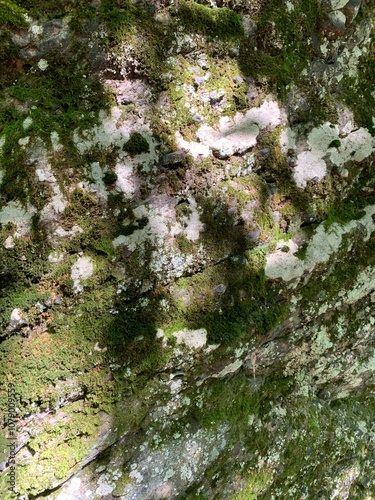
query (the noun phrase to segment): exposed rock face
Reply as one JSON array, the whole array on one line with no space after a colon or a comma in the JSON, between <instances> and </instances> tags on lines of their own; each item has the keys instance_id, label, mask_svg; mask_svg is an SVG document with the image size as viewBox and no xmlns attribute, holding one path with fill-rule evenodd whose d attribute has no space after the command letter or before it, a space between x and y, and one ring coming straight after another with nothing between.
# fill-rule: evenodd
<instances>
[{"instance_id":1,"label":"exposed rock face","mask_svg":"<svg viewBox=\"0 0 375 500\"><path fill-rule=\"evenodd\" d=\"M375 486L374 370L375 366L375 183L374 179L375 123L373 17L371 2L356 0L187 1L129 2L43 2L31 8L29 2L4 0L0 17L1 90L0 139L0 271L1 375L0 498L18 500L225 498L374 499Z\"/></svg>"}]
</instances>

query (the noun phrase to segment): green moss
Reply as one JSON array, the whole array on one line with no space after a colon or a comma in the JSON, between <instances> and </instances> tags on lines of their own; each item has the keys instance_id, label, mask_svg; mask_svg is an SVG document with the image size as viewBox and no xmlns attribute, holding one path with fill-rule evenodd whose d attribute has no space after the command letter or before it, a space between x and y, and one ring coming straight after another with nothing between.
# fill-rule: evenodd
<instances>
[{"instance_id":1,"label":"green moss","mask_svg":"<svg viewBox=\"0 0 375 500\"><path fill-rule=\"evenodd\" d=\"M48 55L48 68L43 71L37 69L34 73L21 76L11 90L11 95L36 107L32 110L30 115L33 120L31 131L46 139L47 144L50 140L51 131L57 131L63 143L67 141L72 148L70 133L77 128L88 128L97 122L97 115L100 110L107 109L112 101L111 95L107 92L96 78L92 76L86 77L87 65L85 71L81 66L85 48L80 45L75 48L76 52L73 56L56 52Z\"/></svg>"},{"instance_id":2,"label":"green moss","mask_svg":"<svg viewBox=\"0 0 375 500\"><path fill-rule=\"evenodd\" d=\"M105 24L108 36L101 41L106 47L111 49L112 54L122 62L125 45L132 47L132 56L137 62L136 67L128 68L149 81L155 88L160 89L165 85L165 75L168 71L166 62L167 54L175 36L175 28L171 26L167 28L155 19L152 8L148 5L128 1L114 2L110 0L102 0L99 13L100 20Z\"/></svg>"},{"instance_id":3,"label":"green moss","mask_svg":"<svg viewBox=\"0 0 375 500\"><path fill-rule=\"evenodd\" d=\"M186 31L195 33L199 33L204 35L211 39L217 38L222 39L240 38L245 34L240 15L227 8L212 8L190 1L184 1L179 4L178 15L179 20L183 25Z\"/></svg>"},{"instance_id":4,"label":"green moss","mask_svg":"<svg viewBox=\"0 0 375 500\"><path fill-rule=\"evenodd\" d=\"M318 0L298 0L293 3L294 8L290 12L285 8L280 8L279 0L270 0L260 9L257 20L256 46L252 38L246 39L242 46L239 59L241 67L245 75L255 77L259 81L265 76L268 82L281 96L285 96L289 84L298 84L298 76L306 66L312 53L312 48L309 42L312 35L315 31L322 14L322 7Z\"/></svg>"},{"instance_id":5,"label":"green moss","mask_svg":"<svg viewBox=\"0 0 375 500\"><path fill-rule=\"evenodd\" d=\"M263 470L258 472L250 471L246 480L246 484L240 493L235 494L230 498L233 500L256 500L259 496L261 494L265 492L270 483L272 483L273 475L271 471Z\"/></svg>"},{"instance_id":6,"label":"green moss","mask_svg":"<svg viewBox=\"0 0 375 500\"><path fill-rule=\"evenodd\" d=\"M112 185L117 181L118 177L116 173L111 171L106 171L103 177L103 181L107 186Z\"/></svg>"},{"instance_id":7,"label":"green moss","mask_svg":"<svg viewBox=\"0 0 375 500\"><path fill-rule=\"evenodd\" d=\"M373 91L373 77L375 69L375 48L374 35L375 31L373 27L372 32L372 40L367 54L361 57L358 66L358 73L357 77L344 77L342 90L345 103L352 109L356 121L359 126L366 127L374 135L375 129L373 118L373 110L375 107L375 97Z\"/></svg>"},{"instance_id":8,"label":"green moss","mask_svg":"<svg viewBox=\"0 0 375 500\"><path fill-rule=\"evenodd\" d=\"M176 323L192 329L203 327L207 329L209 342L229 344L244 338L260 338L285 318L287 311L287 297L282 299L278 292L266 278L264 274L265 249L261 247L247 252L245 262L243 256L219 265L188 278L184 278L182 288L187 290L191 299L191 304L182 308L178 301L170 311L167 326L174 327ZM216 294L214 290L220 284L224 284L227 288L223 294Z\"/></svg>"},{"instance_id":9,"label":"green moss","mask_svg":"<svg viewBox=\"0 0 375 500\"><path fill-rule=\"evenodd\" d=\"M115 256L116 252L111 239L107 237L103 237L95 243L94 241L93 246L93 248L99 252L104 254L109 258Z\"/></svg>"},{"instance_id":10,"label":"green moss","mask_svg":"<svg viewBox=\"0 0 375 500\"><path fill-rule=\"evenodd\" d=\"M143 135L138 132L131 132L129 139L123 146L124 151L128 152L132 156L139 155L137 154L145 153L149 152L149 144L147 140L143 136Z\"/></svg>"},{"instance_id":11,"label":"green moss","mask_svg":"<svg viewBox=\"0 0 375 500\"><path fill-rule=\"evenodd\" d=\"M178 234L175 239L177 247L181 250L181 252L188 254L191 254L194 250L194 243L190 240L183 234Z\"/></svg>"},{"instance_id":12,"label":"green moss","mask_svg":"<svg viewBox=\"0 0 375 500\"><path fill-rule=\"evenodd\" d=\"M100 422L100 417L88 408L83 406L81 402L73 402L65 413L55 422L45 424L43 431L29 440L28 447L34 453L38 453L38 463L18 466L17 471L17 491L24 494L34 495L43 490L51 488L54 482L64 479L78 468L81 461L85 459L91 450L98 433Z\"/></svg>"},{"instance_id":13,"label":"green moss","mask_svg":"<svg viewBox=\"0 0 375 500\"><path fill-rule=\"evenodd\" d=\"M373 234L368 241L364 242L359 228L359 233L357 239L352 233L351 237L345 237L340 250L335 256L331 258L328 264L320 269L306 284L301 287L300 291L302 298L302 303L304 307L320 307L322 300L318 298L323 294L324 300L328 302L336 297L338 290L344 291L349 290L353 287L360 272L368 266L374 265L374 258L375 238ZM348 247L351 243L351 249L348 253Z\"/></svg>"},{"instance_id":14,"label":"green moss","mask_svg":"<svg viewBox=\"0 0 375 500\"><path fill-rule=\"evenodd\" d=\"M57 133L61 144L68 149L71 163L76 165L81 163L71 135L75 129L89 128L97 123L99 110L108 109L111 102L111 96L95 77L84 78L88 68L83 69L82 61L85 49L81 47L75 47L76 51L75 55L52 52L48 54L48 67L44 72L37 68L33 71L19 76L9 90L10 95L23 103L27 103L27 107L32 109L28 115L33 121L26 133L22 125L26 115L18 111L11 105L5 104L0 119L0 124L5 140L0 161L4 173L1 188L4 201L19 200L25 205L29 199L36 208L41 209L47 202L51 194L47 186L36 181L34 169L27 165L25 148L19 146L19 141L27 136L31 146L35 137L42 138L48 148L51 149L51 132Z\"/></svg>"},{"instance_id":15,"label":"green moss","mask_svg":"<svg viewBox=\"0 0 375 500\"><path fill-rule=\"evenodd\" d=\"M337 139L335 140L334 140L329 144L329 148L339 148L341 145L341 141Z\"/></svg>"},{"instance_id":16,"label":"green moss","mask_svg":"<svg viewBox=\"0 0 375 500\"><path fill-rule=\"evenodd\" d=\"M227 422L240 428L243 426L247 427L248 418L251 414L255 414L259 411L260 398L259 393L251 391L251 382L244 374L238 373L235 377L229 380L216 379L209 383L205 389L205 393L204 397L205 403L201 411L200 420L203 426L211 428L215 424Z\"/></svg>"},{"instance_id":17,"label":"green moss","mask_svg":"<svg viewBox=\"0 0 375 500\"><path fill-rule=\"evenodd\" d=\"M0 261L2 262L0 296L0 329L3 330L8 326L12 309L19 307L26 311L32 307L37 301L42 301L46 297L46 293L43 289L39 289L37 284L41 278L48 270L50 266L47 260L47 256L49 251L49 246L45 239L40 238L36 235L31 239L23 238L25 239L14 238L15 247L11 249L4 249L4 241L8 234L4 230L0 242Z\"/></svg>"},{"instance_id":18,"label":"green moss","mask_svg":"<svg viewBox=\"0 0 375 500\"><path fill-rule=\"evenodd\" d=\"M0 0L0 27L8 25L12 25L18 28L27 28L28 24L25 17L26 11L22 8L17 5L10 0Z\"/></svg>"}]
</instances>

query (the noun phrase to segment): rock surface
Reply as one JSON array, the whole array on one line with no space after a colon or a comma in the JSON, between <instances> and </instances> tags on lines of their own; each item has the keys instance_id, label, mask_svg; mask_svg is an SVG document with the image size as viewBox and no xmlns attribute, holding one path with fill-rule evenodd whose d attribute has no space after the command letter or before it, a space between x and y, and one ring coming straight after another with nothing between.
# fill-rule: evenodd
<instances>
[{"instance_id":1,"label":"rock surface","mask_svg":"<svg viewBox=\"0 0 375 500\"><path fill-rule=\"evenodd\" d=\"M374 11L370 0L263 0L123 2L22 2L5 0L0 17L1 90L0 143L0 410L0 498L20 500L226 498L372 499L374 495L375 247L374 119Z\"/></svg>"}]
</instances>

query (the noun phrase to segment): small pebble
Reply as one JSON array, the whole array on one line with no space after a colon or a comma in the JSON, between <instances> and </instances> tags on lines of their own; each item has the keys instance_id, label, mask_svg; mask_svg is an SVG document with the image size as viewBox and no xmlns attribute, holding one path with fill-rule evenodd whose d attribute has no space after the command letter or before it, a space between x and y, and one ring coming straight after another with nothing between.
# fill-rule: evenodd
<instances>
[{"instance_id":1,"label":"small pebble","mask_svg":"<svg viewBox=\"0 0 375 500\"><path fill-rule=\"evenodd\" d=\"M217 286L214 290L214 294L219 295L223 294L226 290L226 286L223 284L221 284Z\"/></svg>"},{"instance_id":2,"label":"small pebble","mask_svg":"<svg viewBox=\"0 0 375 500\"><path fill-rule=\"evenodd\" d=\"M268 156L270 153L270 148L264 148L260 150L259 153L264 156Z\"/></svg>"},{"instance_id":3,"label":"small pebble","mask_svg":"<svg viewBox=\"0 0 375 500\"><path fill-rule=\"evenodd\" d=\"M206 81L204 77L195 77L194 80L195 85L199 87L200 86L202 86L205 82Z\"/></svg>"},{"instance_id":4,"label":"small pebble","mask_svg":"<svg viewBox=\"0 0 375 500\"><path fill-rule=\"evenodd\" d=\"M246 238L250 241L256 241L259 237L261 233L261 231L259 228L258 230L252 231L251 230L248 234L247 232Z\"/></svg>"}]
</instances>

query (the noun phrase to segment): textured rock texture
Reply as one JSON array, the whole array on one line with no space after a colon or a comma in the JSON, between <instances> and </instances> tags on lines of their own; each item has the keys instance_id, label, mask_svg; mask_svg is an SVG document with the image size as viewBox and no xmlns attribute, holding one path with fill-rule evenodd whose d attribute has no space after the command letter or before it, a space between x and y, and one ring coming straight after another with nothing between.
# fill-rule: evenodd
<instances>
[{"instance_id":1,"label":"textured rock texture","mask_svg":"<svg viewBox=\"0 0 375 500\"><path fill-rule=\"evenodd\" d=\"M374 7L370 0L144 1L0 0L0 329L0 498L25 500L174 499L375 499L374 371L375 367L375 180Z\"/></svg>"}]
</instances>

